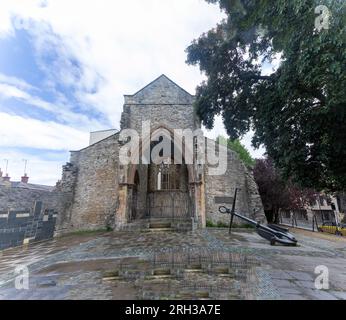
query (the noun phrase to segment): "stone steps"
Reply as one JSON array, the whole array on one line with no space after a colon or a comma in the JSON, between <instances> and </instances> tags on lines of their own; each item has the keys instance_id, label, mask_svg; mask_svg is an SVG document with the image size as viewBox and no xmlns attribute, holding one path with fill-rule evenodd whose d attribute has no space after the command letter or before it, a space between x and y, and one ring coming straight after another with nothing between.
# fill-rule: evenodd
<instances>
[{"instance_id":1,"label":"stone steps","mask_svg":"<svg viewBox=\"0 0 346 320\"><path fill-rule=\"evenodd\" d=\"M168 219L153 218L149 219L143 219L131 222L121 227L121 230L126 231L140 231L159 232L180 231L185 232L193 230L194 228L193 222L191 218L181 219Z\"/></svg>"},{"instance_id":2,"label":"stone steps","mask_svg":"<svg viewBox=\"0 0 346 320\"><path fill-rule=\"evenodd\" d=\"M171 232L176 231L172 228L150 228L142 231L149 232Z\"/></svg>"},{"instance_id":3,"label":"stone steps","mask_svg":"<svg viewBox=\"0 0 346 320\"><path fill-rule=\"evenodd\" d=\"M171 222L157 221L159 222L150 222L149 224L149 228L152 229L168 229L172 228L172 226Z\"/></svg>"}]
</instances>

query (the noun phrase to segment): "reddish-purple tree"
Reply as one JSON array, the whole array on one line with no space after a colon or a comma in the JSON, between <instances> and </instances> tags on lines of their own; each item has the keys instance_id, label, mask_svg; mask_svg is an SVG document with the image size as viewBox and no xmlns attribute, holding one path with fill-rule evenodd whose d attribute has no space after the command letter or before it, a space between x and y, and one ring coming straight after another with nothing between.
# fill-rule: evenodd
<instances>
[{"instance_id":1,"label":"reddish-purple tree","mask_svg":"<svg viewBox=\"0 0 346 320\"><path fill-rule=\"evenodd\" d=\"M290 198L290 209L302 209L308 205L314 202L315 202L318 197L318 193L315 190L306 188L301 188L297 186L290 182L288 182L287 186L287 190L289 194Z\"/></svg>"},{"instance_id":2,"label":"reddish-purple tree","mask_svg":"<svg viewBox=\"0 0 346 320\"><path fill-rule=\"evenodd\" d=\"M283 180L278 170L275 169L273 162L269 157L265 159L257 159L253 172L255 180L257 184L267 218L268 222L278 222L278 215L279 209L302 209L311 202L316 199L316 192L310 189L303 189L293 184L292 182Z\"/></svg>"}]
</instances>

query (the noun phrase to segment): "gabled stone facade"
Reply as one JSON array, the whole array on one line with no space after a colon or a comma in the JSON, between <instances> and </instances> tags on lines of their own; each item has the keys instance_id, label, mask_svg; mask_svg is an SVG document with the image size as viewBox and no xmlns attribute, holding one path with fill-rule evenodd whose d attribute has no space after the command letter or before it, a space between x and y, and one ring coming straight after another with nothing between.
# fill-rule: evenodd
<instances>
[{"instance_id":1,"label":"gabled stone facade","mask_svg":"<svg viewBox=\"0 0 346 320\"><path fill-rule=\"evenodd\" d=\"M138 154L153 146L153 137L172 135L175 129L190 129L194 131L200 129L200 122L195 113L193 103L195 98L164 75L162 75L133 95L126 95L121 120L121 131L113 135L95 143L84 149L72 152L70 163L64 166L62 179L58 186L59 192L64 194L64 212L58 216L57 234L74 230L97 229L109 227L119 230L149 219L167 219L171 221L189 221L191 228L197 227L204 228L208 219L214 222L228 221L229 217L219 214L217 209L221 205L231 206L235 187L241 188L236 205L237 210L259 221L265 220L262 204L252 174L244 165L233 151L228 150L227 169L226 174L215 176L210 175L208 165L186 164L165 166L163 163L159 165L142 163L136 164L132 163L125 165L119 161L120 149L127 143L119 138L125 129L133 129L140 133L140 144ZM147 137L142 131L144 123L149 123L152 136ZM189 147L184 145L186 150L180 150L184 158L187 150L195 155L196 151L193 145ZM174 147L178 144L174 141Z\"/></svg>"}]
</instances>

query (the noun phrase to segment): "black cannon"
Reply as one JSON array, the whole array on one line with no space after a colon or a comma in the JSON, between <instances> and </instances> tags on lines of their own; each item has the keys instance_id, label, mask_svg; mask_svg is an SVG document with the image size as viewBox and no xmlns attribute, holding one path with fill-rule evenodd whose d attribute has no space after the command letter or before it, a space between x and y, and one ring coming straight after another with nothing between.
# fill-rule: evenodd
<instances>
[{"instance_id":1,"label":"black cannon","mask_svg":"<svg viewBox=\"0 0 346 320\"><path fill-rule=\"evenodd\" d=\"M297 246L297 241L294 236L290 233L288 229L277 226L278 225L269 224L265 226L245 216L235 212L235 206L237 194L238 189L236 188L233 200L232 210L224 206L219 206L219 212L225 214L231 214L230 220L229 233L231 232L233 221L234 216L235 216L245 221L249 224L255 226L257 232L260 236L269 241L271 245L275 245L275 243L279 243L288 246Z\"/></svg>"}]
</instances>

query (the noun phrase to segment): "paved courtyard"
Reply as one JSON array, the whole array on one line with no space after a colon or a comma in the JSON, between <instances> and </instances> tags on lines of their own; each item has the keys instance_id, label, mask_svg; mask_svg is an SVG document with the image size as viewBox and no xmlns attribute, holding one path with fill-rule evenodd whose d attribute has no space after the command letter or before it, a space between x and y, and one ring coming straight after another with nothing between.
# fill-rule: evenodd
<instances>
[{"instance_id":1,"label":"paved courtyard","mask_svg":"<svg viewBox=\"0 0 346 320\"><path fill-rule=\"evenodd\" d=\"M11 249L0 252L0 299L289 299L346 299L346 239L339 237L300 230L292 230L299 242L297 247L270 246L268 242L261 238L252 230L238 229L230 236L227 229L209 229L186 233L166 232L113 232L66 236L49 241ZM329 290L319 290L315 289L315 268L322 265L329 269ZM22 274L15 268L27 266L29 273L29 289L15 289L15 277Z\"/></svg>"}]
</instances>

